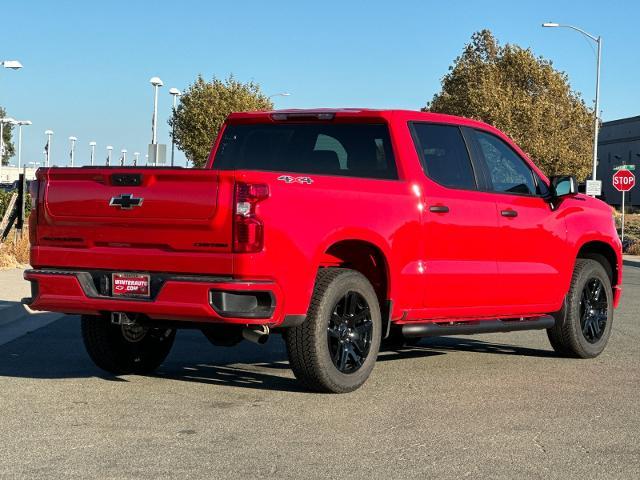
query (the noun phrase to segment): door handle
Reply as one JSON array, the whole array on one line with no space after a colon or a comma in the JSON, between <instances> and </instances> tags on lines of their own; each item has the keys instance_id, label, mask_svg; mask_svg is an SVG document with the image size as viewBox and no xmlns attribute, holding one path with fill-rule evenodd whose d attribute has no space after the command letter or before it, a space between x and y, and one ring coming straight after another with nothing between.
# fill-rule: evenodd
<instances>
[{"instance_id":1,"label":"door handle","mask_svg":"<svg viewBox=\"0 0 640 480\"><path fill-rule=\"evenodd\" d=\"M433 205L429 207L429 211L435 213L448 213L449 211L449 207L444 205Z\"/></svg>"},{"instance_id":2,"label":"door handle","mask_svg":"<svg viewBox=\"0 0 640 480\"><path fill-rule=\"evenodd\" d=\"M501 215L504 217L508 217L513 218L518 216L518 212L514 210L508 209L507 210L503 210L501 211Z\"/></svg>"}]
</instances>

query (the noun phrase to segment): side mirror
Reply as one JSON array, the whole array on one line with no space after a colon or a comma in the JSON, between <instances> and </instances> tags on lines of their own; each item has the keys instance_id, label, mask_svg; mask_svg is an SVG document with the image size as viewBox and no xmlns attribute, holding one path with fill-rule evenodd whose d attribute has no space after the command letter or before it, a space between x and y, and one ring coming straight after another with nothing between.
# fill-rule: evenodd
<instances>
[{"instance_id":1,"label":"side mirror","mask_svg":"<svg viewBox=\"0 0 640 480\"><path fill-rule=\"evenodd\" d=\"M572 176L552 176L551 179L551 183L552 195L556 198L571 195L578 194L578 184L576 179Z\"/></svg>"}]
</instances>

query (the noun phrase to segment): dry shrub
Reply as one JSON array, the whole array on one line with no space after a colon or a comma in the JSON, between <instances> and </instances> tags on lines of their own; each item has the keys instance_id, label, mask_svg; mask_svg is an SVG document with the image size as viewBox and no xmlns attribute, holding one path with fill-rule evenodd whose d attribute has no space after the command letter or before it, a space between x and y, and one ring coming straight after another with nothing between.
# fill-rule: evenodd
<instances>
[{"instance_id":1,"label":"dry shrub","mask_svg":"<svg viewBox=\"0 0 640 480\"><path fill-rule=\"evenodd\" d=\"M628 247L627 248L625 252L626 254L635 255L640 255L640 242L636 241L633 243Z\"/></svg>"},{"instance_id":2,"label":"dry shrub","mask_svg":"<svg viewBox=\"0 0 640 480\"><path fill-rule=\"evenodd\" d=\"M0 243L0 268L12 268L29 264L29 252L30 248L28 231L24 230L21 236L12 231L5 242Z\"/></svg>"}]
</instances>

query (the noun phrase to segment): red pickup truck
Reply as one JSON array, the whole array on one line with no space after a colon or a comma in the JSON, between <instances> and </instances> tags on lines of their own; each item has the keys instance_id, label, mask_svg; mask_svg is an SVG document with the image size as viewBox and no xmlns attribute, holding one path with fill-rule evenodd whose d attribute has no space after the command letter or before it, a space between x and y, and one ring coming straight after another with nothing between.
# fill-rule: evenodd
<instances>
[{"instance_id":1,"label":"red pickup truck","mask_svg":"<svg viewBox=\"0 0 640 480\"><path fill-rule=\"evenodd\" d=\"M30 217L31 265L24 277L32 284L32 297L23 301L33 309L82 315L82 334L88 353L99 367L115 374L150 372L159 366L171 348L177 328L199 328L215 345L233 345L245 339L263 343L273 331L283 333L293 373L311 390L343 393L360 387L371 374L382 339L406 341L427 336L544 329L558 354L584 358L597 356L606 346L621 293L622 273L621 245L610 208L599 200L577 193L575 178L564 176L548 179L518 147L496 128L455 116L394 110L336 109L239 113L230 115L218 137L205 169L159 168L41 168L32 189L34 211Z\"/></svg>"}]
</instances>

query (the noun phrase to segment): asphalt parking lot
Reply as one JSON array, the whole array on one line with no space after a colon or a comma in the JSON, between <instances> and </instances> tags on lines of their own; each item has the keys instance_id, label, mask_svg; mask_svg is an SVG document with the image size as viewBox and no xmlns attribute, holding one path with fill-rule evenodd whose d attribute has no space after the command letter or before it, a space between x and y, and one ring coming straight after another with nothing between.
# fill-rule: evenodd
<instances>
[{"instance_id":1,"label":"asphalt parking lot","mask_svg":"<svg viewBox=\"0 0 640 480\"><path fill-rule=\"evenodd\" d=\"M81 343L78 317L66 317L0 346L0 478L384 478L640 478L640 267L628 265L625 269L625 292L608 349L596 360L571 360L554 357L543 331L423 340L418 347L383 352L370 380L360 391L346 395L318 395L300 389L289 370L283 343L279 337L271 338L265 348L246 343L231 349L213 348L198 331L180 331L172 354L154 377L108 377L91 364Z\"/></svg>"}]
</instances>

